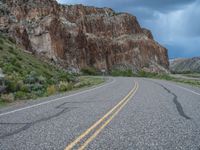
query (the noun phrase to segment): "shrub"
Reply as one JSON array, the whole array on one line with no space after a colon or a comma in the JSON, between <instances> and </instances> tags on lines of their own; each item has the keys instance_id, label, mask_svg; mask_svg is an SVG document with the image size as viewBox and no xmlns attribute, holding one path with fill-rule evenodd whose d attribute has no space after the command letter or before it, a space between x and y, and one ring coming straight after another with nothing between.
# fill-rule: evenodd
<instances>
[{"instance_id":1,"label":"shrub","mask_svg":"<svg viewBox=\"0 0 200 150\"><path fill-rule=\"evenodd\" d=\"M81 71L84 75L97 75L98 74L96 69L92 67L84 67L86 68L82 68Z\"/></svg>"},{"instance_id":2,"label":"shrub","mask_svg":"<svg viewBox=\"0 0 200 150\"><path fill-rule=\"evenodd\" d=\"M39 97L46 96L45 90L43 88L42 90L34 91L33 94L37 97L35 98ZM47 96L48 96L48 95L47 94Z\"/></svg>"},{"instance_id":3,"label":"shrub","mask_svg":"<svg viewBox=\"0 0 200 150\"><path fill-rule=\"evenodd\" d=\"M133 76L133 73L131 69L123 70L121 70L115 69L111 71L111 75L114 76L124 76L129 77Z\"/></svg>"},{"instance_id":4,"label":"shrub","mask_svg":"<svg viewBox=\"0 0 200 150\"><path fill-rule=\"evenodd\" d=\"M8 90L10 92L15 92L17 88L17 81L13 80L6 80L7 91Z\"/></svg>"},{"instance_id":5,"label":"shrub","mask_svg":"<svg viewBox=\"0 0 200 150\"><path fill-rule=\"evenodd\" d=\"M10 94L2 94L1 97L2 101L5 102L9 102L9 103L14 101L14 96L11 92Z\"/></svg>"},{"instance_id":6,"label":"shrub","mask_svg":"<svg viewBox=\"0 0 200 150\"><path fill-rule=\"evenodd\" d=\"M142 70L138 72L138 76L141 77L155 77L159 74L157 73L147 72L143 70Z\"/></svg>"},{"instance_id":7,"label":"shrub","mask_svg":"<svg viewBox=\"0 0 200 150\"><path fill-rule=\"evenodd\" d=\"M14 66L11 64L5 64L4 67L4 71L7 73L12 73L14 69Z\"/></svg>"},{"instance_id":8,"label":"shrub","mask_svg":"<svg viewBox=\"0 0 200 150\"><path fill-rule=\"evenodd\" d=\"M34 83L36 84L27 84L29 91L36 91L43 90L44 86L43 85L39 83Z\"/></svg>"},{"instance_id":9,"label":"shrub","mask_svg":"<svg viewBox=\"0 0 200 150\"><path fill-rule=\"evenodd\" d=\"M4 42L0 37L0 44L3 44Z\"/></svg>"},{"instance_id":10,"label":"shrub","mask_svg":"<svg viewBox=\"0 0 200 150\"><path fill-rule=\"evenodd\" d=\"M55 85L50 85L52 86L48 86L47 89L47 93L48 95L52 95L56 93L56 89Z\"/></svg>"},{"instance_id":11,"label":"shrub","mask_svg":"<svg viewBox=\"0 0 200 150\"><path fill-rule=\"evenodd\" d=\"M37 82L38 81L37 77L38 77L37 73L35 71L31 71L33 72L30 72L30 74L26 76L24 82L28 84L33 84Z\"/></svg>"},{"instance_id":12,"label":"shrub","mask_svg":"<svg viewBox=\"0 0 200 150\"><path fill-rule=\"evenodd\" d=\"M72 84L67 82L63 82L61 81L58 86L59 90L59 91L64 92L72 89L73 88Z\"/></svg>"},{"instance_id":13,"label":"shrub","mask_svg":"<svg viewBox=\"0 0 200 150\"><path fill-rule=\"evenodd\" d=\"M58 80L63 81L70 81L69 74L65 72L61 71L63 72L61 72L56 76L58 76Z\"/></svg>"},{"instance_id":14,"label":"shrub","mask_svg":"<svg viewBox=\"0 0 200 150\"><path fill-rule=\"evenodd\" d=\"M40 76L37 78L39 83L41 84L45 84L46 82L46 78L42 76Z\"/></svg>"},{"instance_id":15,"label":"shrub","mask_svg":"<svg viewBox=\"0 0 200 150\"><path fill-rule=\"evenodd\" d=\"M19 91L15 93L15 99L22 100L26 99L27 97L26 98L27 93L22 91Z\"/></svg>"}]
</instances>

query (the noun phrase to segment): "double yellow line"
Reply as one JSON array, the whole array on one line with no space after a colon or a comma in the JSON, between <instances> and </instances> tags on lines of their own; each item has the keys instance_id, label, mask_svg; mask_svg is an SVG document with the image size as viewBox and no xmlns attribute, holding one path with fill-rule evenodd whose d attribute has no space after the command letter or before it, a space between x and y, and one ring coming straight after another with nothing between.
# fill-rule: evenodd
<instances>
[{"instance_id":1,"label":"double yellow line","mask_svg":"<svg viewBox=\"0 0 200 150\"><path fill-rule=\"evenodd\" d=\"M90 142L94 140L97 135L107 126L110 122L121 110L135 94L137 90L139 87L138 83L135 82L135 85L133 89L129 92L127 96L126 96L116 105L108 112L101 118L95 123L85 131L77 138L64 149L66 150L70 150L74 148L75 146L82 145L78 147L80 148L75 148L81 150L85 149ZM85 140L87 141L82 141L83 139L84 138L89 135L90 133L91 135ZM78 144L82 142L84 144L80 145L82 144Z\"/></svg>"}]
</instances>

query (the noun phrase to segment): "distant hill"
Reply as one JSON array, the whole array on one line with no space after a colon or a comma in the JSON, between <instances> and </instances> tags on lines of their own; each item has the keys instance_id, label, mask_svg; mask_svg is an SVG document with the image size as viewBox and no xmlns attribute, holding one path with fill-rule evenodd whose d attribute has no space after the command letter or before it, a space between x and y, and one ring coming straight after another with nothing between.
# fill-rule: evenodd
<instances>
[{"instance_id":1,"label":"distant hill","mask_svg":"<svg viewBox=\"0 0 200 150\"><path fill-rule=\"evenodd\" d=\"M174 59L170 61L170 69L172 73L200 73L200 57L193 57L195 58L185 59Z\"/></svg>"}]
</instances>

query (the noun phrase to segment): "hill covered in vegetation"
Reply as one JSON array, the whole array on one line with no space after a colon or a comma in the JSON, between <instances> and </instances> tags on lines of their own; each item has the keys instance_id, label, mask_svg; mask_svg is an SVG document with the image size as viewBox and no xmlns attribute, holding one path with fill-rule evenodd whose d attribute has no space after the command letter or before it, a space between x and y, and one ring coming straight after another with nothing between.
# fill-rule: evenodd
<instances>
[{"instance_id":1,"label":"hill covered in vegetation","mask_svg":"<svg viewBox=\"0 0 200 150\"><path fill-rule=\"evenodd\" d=\"M62 69L49 64L42 61L38 58L29 53L24 51L15 45L16 44L7 38L0 35L0 67L3 72L5 76L4 80L5 84L5 88L3 93L1 93L0 102L13 102L14 100L33 99L39 97L48 96L59 92L63 92L74 89L74 88L78 88L95 84L102 82L102 79L95 79L81 78L77 75L68 73Z\"/></svg>"}]
</instances>

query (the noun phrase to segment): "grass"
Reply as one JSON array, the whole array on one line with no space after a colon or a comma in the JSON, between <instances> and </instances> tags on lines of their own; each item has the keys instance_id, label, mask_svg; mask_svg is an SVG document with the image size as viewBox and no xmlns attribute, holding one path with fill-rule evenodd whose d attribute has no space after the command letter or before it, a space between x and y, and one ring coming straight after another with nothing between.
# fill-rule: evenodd
<instances>
[{"instance_id":1,"label":"grass","mask_svg":"<svg viewBox=\"0 0 200 150\"><path fill-rule=\"evenodd\" d=\"M180 74L187 77L197 78L200 78L200 73L192 73L194 74L191 73L189 74Z\"/></svg>"},{"instance_id":2,"label":"grass","mask_svg":"<svg viewBox=\"0 0 200 150\"><path fill-rule=\"evenodd\" d=\"M1 100L0 101L0 108L3 107L7 106L7 103Z\"/></svg>"},{"instance_id":3,"label":"grass","mask_svg":"<svg viewBox=\"0 0 200 150\"><path fill-rule=\"evenodd\" d=\"M56 67L42 61L31 54L25 52L18 47L8 38L4 37L0 34L0 67L5 75L5 80L7 89L5 94L1 94L0 99L0 106L4 106L4 102L10 102L12 97L14 97L14 101L18 100L22 100L35 99L39 97L44 97L63 92L79 88L86 86L90 86L98 84L103 82L102 79L95 78L91 77L80 77L75 74L70 74L61 69L56 68ZM89 73L94 73L95 70L89 69Z\"/></svg>"},{"instance_id":4,"label":"grass","mask_svg":"<svg viewBox=\"0 0 200 150\"><path fill-rule=\"evenodd\" d=\"M105 80L103 78L95 77L80 77L80 84L82 81L82 83L86 82L90 84L88 85L95 85L103 83Z\"/></svg>"},{"instance_id":5,"label":"grass","mask_svg":"<svg viewBox=\"0 0 200 150\"><path fill-rule=\"evenodd\" d=\"M158 75L152 78L165 80L169 81L173 81L174 82L187 84L195 87L200 87L200 80L188 79L179 78L173 77L168 74L164 74L162 75Z\"/></svg>"}]
</instances>

